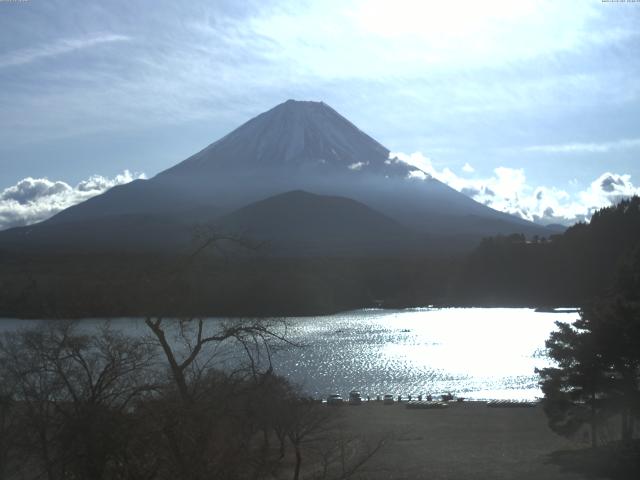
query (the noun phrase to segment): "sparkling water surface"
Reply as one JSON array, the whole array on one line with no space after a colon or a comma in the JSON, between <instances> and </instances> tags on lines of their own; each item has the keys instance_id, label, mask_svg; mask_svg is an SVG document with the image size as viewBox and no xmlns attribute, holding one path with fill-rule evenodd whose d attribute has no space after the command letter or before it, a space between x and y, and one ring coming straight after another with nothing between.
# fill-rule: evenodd
<instances>
[{"instance_id":1,"label":"sparkling water surface","mask_svg":"<svg viewBox=\"0 0 640 480\"><path fill-rule=\"evenodd\" d=\"M387 393L404 396L430 393L435 396L447 392L470 399L512 399L533 400L541 396L535 369L550 365L543 345L555 326L554 321L572 322L578 318L576 311L538 312L531 309L497 308L458 308L438 309L424 308L399 310L359 310L327 316L288 318L287 337L302 346L279 351L274 356L274 370L300 385L307 394L319 398L335 392L346 396L351 389L359 390L364 397ZM120 318L110 320L111 325L132 335L148 334L142 319ZM20 326L35 325L37 321L0 319L0 331L14 330ZM105 320L89 319L81 322L83 329L95 328Z\"/></svg>"},{"instance_id":2,"label":"sparkling water surface","mask_svg":"<svg viewBox=\"0 0 640 480\"><path fill-rule=\"evenodd\" d=\"M322 396L332 392L346 394L352 389L359 390L364 396L389 393L404 396L430 393L437 395L448 392L471 399L534 399L541 396L535 369L550 365L543 345L555 326L555 321L571 322L578 318L577 313L537 312L531 309L515 309L452 308L448 309L361 310L318 318L294 319L292 338L308 345L297 352L282 355L277 359L279 369L313 395Z\"/></svg>"}]
</instances>

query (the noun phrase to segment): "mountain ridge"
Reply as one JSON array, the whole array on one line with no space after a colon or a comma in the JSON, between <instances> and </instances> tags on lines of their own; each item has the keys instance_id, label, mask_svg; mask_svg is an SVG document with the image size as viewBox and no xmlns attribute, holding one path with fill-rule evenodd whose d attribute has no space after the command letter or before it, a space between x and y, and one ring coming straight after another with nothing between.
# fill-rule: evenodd
<instances>
[{"instance_id":1,"label":"mountain ridge","mask_svg":"<svg viewBox=\"0 0 640 480\"><path fill-rule=\"evenodd\" d=\"M460 248L470 249L483 237L499 234L522 233L528 235L549 236L551 230L505 213L498 212L476 202L432 177L415 174L419 169L389 157L389 151L325 103L289 100L253 118L192 156L148 180L138 180L112 189L99 196L67 209L46 221L29 227L30 231L46 229L48 225L65 223L79 229L94 224L102 217L113 223L112 244L113 249L126 248L123 238L132 238L124 224L120 228L115 220L118 216L129 219L131 215L155 218L167 217L167 222L182 226L181 217L191 218L193 212L202 212L201 216L192 218L194 224L212 221L210 211L219 216L231 214L241 208L284 192L303 190L320 195L350 198L393 220L405 228L425 236L462 239ZM6 236L0 233L0 246ZM446 246L448 240L435 243Z\"/></svg>"}]
</instances>

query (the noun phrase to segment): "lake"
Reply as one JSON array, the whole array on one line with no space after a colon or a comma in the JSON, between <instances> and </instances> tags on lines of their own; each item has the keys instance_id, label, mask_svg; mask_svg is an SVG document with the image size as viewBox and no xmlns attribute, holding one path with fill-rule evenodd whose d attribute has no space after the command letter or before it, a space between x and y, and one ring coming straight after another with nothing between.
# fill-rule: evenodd
<instances>
[{"instance_id":1,"label":"lake","mask_svg":"<svg viewBox=\"0 0 640 480\"><path fill-rule=\"evenodd\" d=\"M510 399L533 400L541 396L534 369L551 365L545 353L544 343L555 326L554 321L572 322L578 318L577 312L537 312L531 309L497 308L458 308L440 309L422 308L418 309L390 310L367 309L317 317L289 318L288 338L304 346L277 352L274 357L274 369L300 385L306 393L318 398L334 393L346 394L353 389L359 390L364 396L390 393L404 396L430 393L435 396L447 392L470 399ZM141 319L111 319L112 326L134 335L146 334L146 327ZM0 319L0 331L14 330L21 325L35 325L37 321ZM92 329L103 320L83 320L83 328Z\"/></svg>"}]
</instances>

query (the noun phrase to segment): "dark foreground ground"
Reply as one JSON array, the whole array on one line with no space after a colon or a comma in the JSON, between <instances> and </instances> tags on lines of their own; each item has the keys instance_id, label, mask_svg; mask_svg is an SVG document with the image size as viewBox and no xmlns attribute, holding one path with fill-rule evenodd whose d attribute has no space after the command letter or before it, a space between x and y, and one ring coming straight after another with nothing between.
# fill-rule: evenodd
<instances>
[{"instance_id":1,"label":"dark foreground ground","mask_svg":"<svg viewBox=\"0 0 640 480\"><path fill-rule=\"evenodd\" d=\"M360 469L356 478L374 479L532 479L539 480L592 478L585 472L576 472L574 468L568 469L562 456L586 448L586 443L567 440L554 434L547 426L546 418L540 406L529 408L489 408L482 402L453 403L445 410L418 410L405 408L405 404L383 405L377 402L357 406L329 407L342 409L344 431L365 438L375 439L386 437L385 445Z\"/></svg>"}]
</instances>

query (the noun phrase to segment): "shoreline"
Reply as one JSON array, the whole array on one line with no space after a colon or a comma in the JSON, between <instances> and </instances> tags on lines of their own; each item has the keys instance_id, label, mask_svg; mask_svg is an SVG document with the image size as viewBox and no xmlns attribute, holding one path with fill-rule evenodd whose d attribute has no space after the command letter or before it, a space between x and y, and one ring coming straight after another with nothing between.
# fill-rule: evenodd
<instances>
[{"instance_id":1,"label":"shoreline","mask_svg":"<svg viewBox=\"0 0 640 480\"><path fill-rule=\"evenodd\" d=\"M386 438L385 446L366 464L355 478L376 480L387 479L427 478L431 480L480 479L508 479L541 480L580 479L585 477L566 471L552 460L557 452L572 451L585 447L584 442L568 440L555 434L548 428L546 418L540 406L529 408L488 408L485 402L452 402L447 409L412 409L402 405L367 404L338 408L342 432L362 438L365 444L380 438Z\"/></svg>"},{"instance_id":2,"label":"shoreline","mask_svg":"<svg viewBox=\"0 0 640 480\"><path fill-rule=\"evenodd\" d=\"M321 312L303 313L279 313L260 315L244 315L240 313L232 315L221 313L190 314L185 316L192 318L219 319L232 319L255 318L263 319L278 318L298 318L305 319L309 318L328 317L362 311L387 312L454 309L525 309L532 310L538 313L576 313L580 311L579 307L556 306L518 305L511 304L507 305L457 304L433 304L420 306L413 305L399 306L364 306L340 310L329 310ZM62 320L67 321L90 320L138 319L142 319L146 317L181 318L185 315L173 315L141 314L137 312L131 315L102 315L62 316L54 318L37 316L6 316L0 313L0 322L9 320L32 321Z\"/></svg>"}]
</instances>

